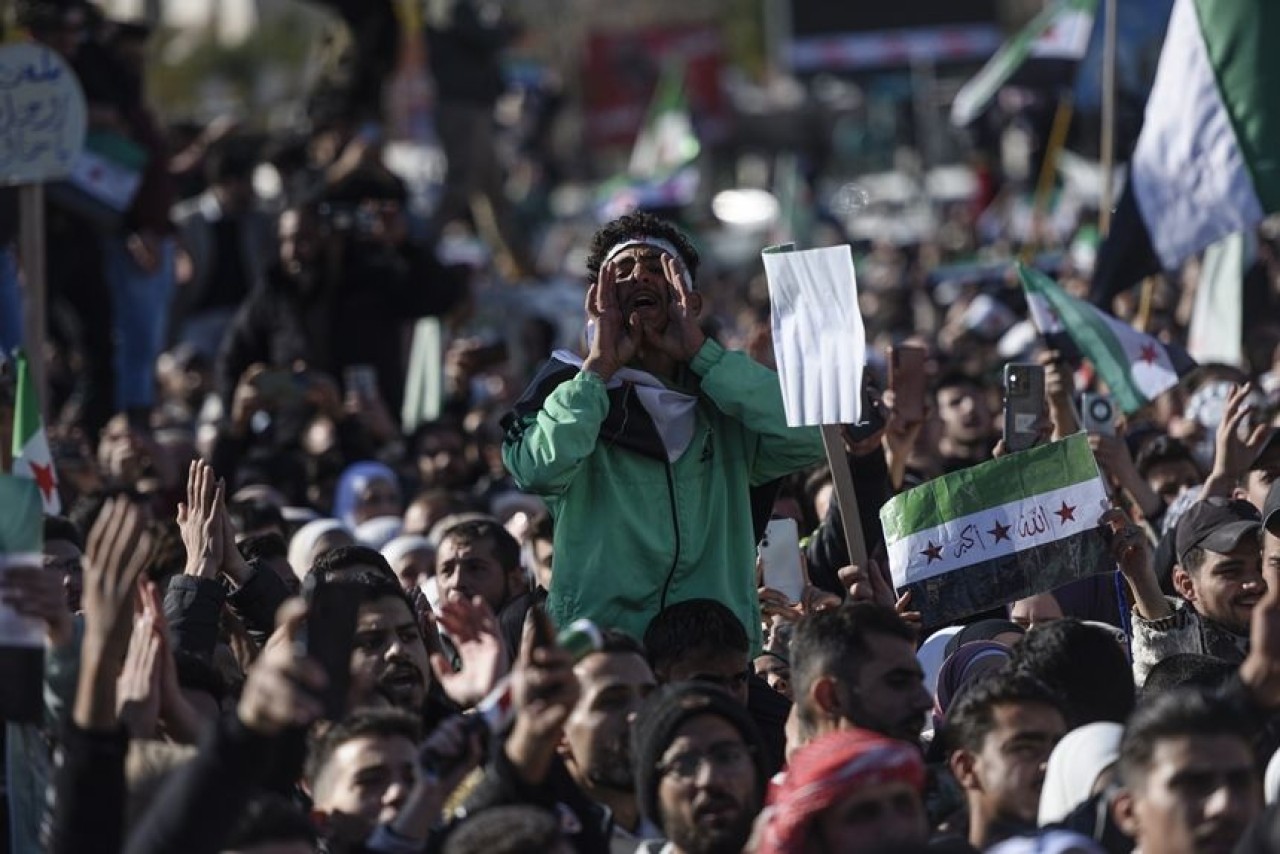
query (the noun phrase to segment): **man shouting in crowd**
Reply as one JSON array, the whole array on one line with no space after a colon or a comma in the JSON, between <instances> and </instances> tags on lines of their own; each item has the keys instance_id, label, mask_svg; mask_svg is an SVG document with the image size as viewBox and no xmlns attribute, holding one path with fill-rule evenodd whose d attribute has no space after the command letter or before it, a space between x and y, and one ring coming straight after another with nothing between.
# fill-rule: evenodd
<instances>
[{"instance_id":1,"label":"man shouting in crowd","mask_svg":"<svg viewBox=\"0 0 1280 854\"><path fill-rule=\"evenodd\" d=\"M669 604L693 598L713 598L731 607L759 648L760 624L755 588L751 489L818 462L824 455L817 430L787 428L777 374L706 337L698 323L704 301L693 285L699 256L686 237L667 222L640 212L617 219L595 235L588 263L591 284L587 296L589 353L584 361L561 350L545 367L508 418L503 460L521 488L545 497L553 517L556 566L547 610L561 626L583 616L641 637L649 620Z\"/></svg>"}]
</instances>

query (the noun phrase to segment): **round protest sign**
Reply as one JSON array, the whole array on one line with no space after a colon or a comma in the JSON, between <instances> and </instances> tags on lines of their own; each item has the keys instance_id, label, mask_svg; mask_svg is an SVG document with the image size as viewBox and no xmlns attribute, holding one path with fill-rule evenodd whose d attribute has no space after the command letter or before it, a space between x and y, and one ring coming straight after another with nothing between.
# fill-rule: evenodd
<instances>
[{"instance_id":1,"label":"round protest sign","mask_svg":"<svg viewBox=\"0 0 1280 854\"><path fill-rule=\"evenodd\" d=\"M40 45L25 43L0 46L0 184L38 183L68 177L84 145L86 129L86 110L84 96L73 71L58 54Z\"/></svg>"}]
</instances>

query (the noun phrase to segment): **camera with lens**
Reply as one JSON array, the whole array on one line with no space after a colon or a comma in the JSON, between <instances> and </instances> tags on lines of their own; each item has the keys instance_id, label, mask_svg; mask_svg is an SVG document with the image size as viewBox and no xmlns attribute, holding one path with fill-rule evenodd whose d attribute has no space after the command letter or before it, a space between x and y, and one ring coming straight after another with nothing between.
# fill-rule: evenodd
<instances>
[{"instance_id":1,"label":"camera with lens","mask_svg":"<svg viewBox=\"0 0 1280 854\"><path fill-rule=\"evenodd\" d=\"M1086 432L1108 435L1114 435L1115 431L1114 421L1115 417L1114 404L1110 396L1099 394L1087 393L1082 396L1081 405L1081 417L1082 425Z\"/></svg>"}]
</instances>

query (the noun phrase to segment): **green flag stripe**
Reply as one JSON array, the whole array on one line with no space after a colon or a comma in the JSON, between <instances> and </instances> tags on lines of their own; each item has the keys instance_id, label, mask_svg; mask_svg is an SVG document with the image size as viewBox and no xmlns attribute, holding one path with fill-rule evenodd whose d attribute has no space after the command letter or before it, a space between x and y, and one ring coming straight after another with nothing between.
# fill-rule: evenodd
<instances>
[{"instance_id":1,"label":"green flag stripe","mask_svg":"<svg viewBox=\"0 0 1280 854\"><path fill-rule=\"evenodd\" d=\"M0 515L0 555L25 554L39 554L43 547L43 503L35 481L10 475L0 474L0 506L5 509Z\"/></svg>"},{"instance_id":2,"label":"green flag stripe","mask_svg":"<svg viewBox=\"0 0 1280 854\"><path fill-rule=\"evenodd\" d=\"M31 377L27 358L22 352L17 355L17 389L14 414L12 445L13 456L21 456L28 440L39 431L41 424L41 416L35 388Z\"/></svg>"},{"instance_id":3,"label":"green flag stripe","mask_svg":"<svg viewBox=\"0 0 1280 854\"><path fill-rule=\"evenodd\" d=\"M1280 50L1276 50L1275 37L1280 30L1280 4L1272 0L1195 0L1194 4L1210 62L1216 74L1219 92L1259 198L1268 213L1280 210L1280 98Z\"/></svg>"},{"instance_id":4,"label":"green flag stripe","mask_svg":"<svg viewBox=\"0 0 1280 854\"><path fill-rule=\"evenodd\" d=\"M1062 441L1040 446L935 480L895 497L881 509L881 519L887 541L892 542L929 528L994 507L1079 483L1098 476L1098 469L1085 435L1077 434Z\"/></svg>"},{"instance_id":5,"label":"green flag stripe","mask_svg":"<svg viewBox=\"0 0 1280 854\"><path fill-rule=\"evenodd\" d=\"M1093 307L1071 297L1053 282L1037 271L1019 264L1019 272L1025 288L1044 297L1059 315L1065 330L1083 354L1092 360L1118 403L1125 412L1134 412L1143 407L1149 400L1132 380L1129 357Z\"/></svg>"}]
</instances>

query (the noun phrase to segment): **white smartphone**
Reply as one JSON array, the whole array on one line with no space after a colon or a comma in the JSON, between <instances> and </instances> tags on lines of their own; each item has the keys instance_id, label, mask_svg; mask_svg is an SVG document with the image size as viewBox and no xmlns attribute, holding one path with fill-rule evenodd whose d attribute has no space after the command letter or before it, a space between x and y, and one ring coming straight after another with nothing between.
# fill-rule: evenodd
<instances>
[{"instance_id":1,"label":"white smartphone","mask_svg":"<svg viewBox=\"0 0 1280 854\"><path fill-rule=\"evenodd\" d=\"M797 524L793 519L781 518L769 521L758 547L758 553L762 569L762 582L764 586L777 590L787 596L788 600L793 603L799 602L803 594L805 582L800 550Z\"/></svg>"}]
</instances>

